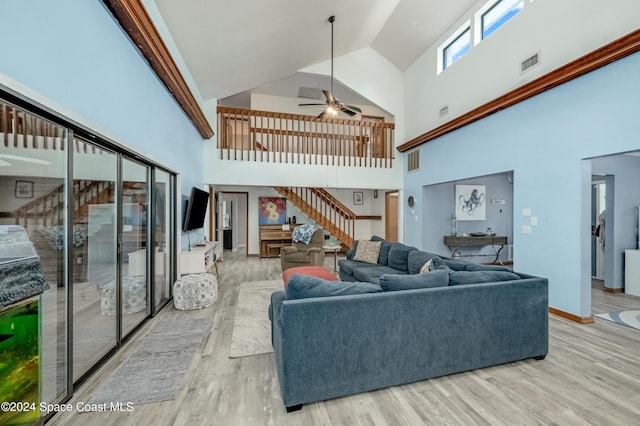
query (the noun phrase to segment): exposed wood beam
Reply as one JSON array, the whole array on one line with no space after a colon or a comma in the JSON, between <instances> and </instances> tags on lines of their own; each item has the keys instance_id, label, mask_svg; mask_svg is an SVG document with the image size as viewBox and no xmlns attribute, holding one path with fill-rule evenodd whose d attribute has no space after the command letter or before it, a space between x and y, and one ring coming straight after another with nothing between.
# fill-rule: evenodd
<instances>
[{"instance_id":1,"label":"exposed wood beam","mask_svg":"<svg viewBox=\"0 0 640 426\"><path fill-rule=\"evenodd\" d=\"M397 147L400 152L407 151L488 116L489 115L516 104L581 76L632 54L640 51L640 30L635 31L542 76L489 102L462 115Z\"/></svg>"},{"instance_id":2,"label":"exposed wood beam","mask_svg":"<svg viewBox=\"0 0 640 426\"><path fill-rule=\"evenodd\" d=\"M121 26L141 52L152 68L188 116L203 138L208 139L212 137L214 133L204 114L188 86L144 7L139 0L103 0L106 5L119 22Z\"/></svg>"}]
</instances>

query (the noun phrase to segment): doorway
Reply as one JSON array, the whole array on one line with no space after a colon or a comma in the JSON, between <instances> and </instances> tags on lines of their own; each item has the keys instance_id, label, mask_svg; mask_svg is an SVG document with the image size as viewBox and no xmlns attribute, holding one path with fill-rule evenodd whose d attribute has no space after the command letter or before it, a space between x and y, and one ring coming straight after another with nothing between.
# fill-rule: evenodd
<instances>
[{"instance_id":1,"label":"doorway","mask_svg":"<svg viewBox=\"0 0 640 426\"><path fill-rule=\"evenodd\" d=\"M385 192L385 239L394 242L398 241L398 206L399 192L396 190Z\"/></svg>"},{"instance_id":2,"label":"doorway","mask_svg":"<svg viewBox=\"0 0 640 426\"><path fill-rule=\"evenodd\" d=\"M220 192L218 204L218 215L220 219L219 237L223 244L223 251L228 251L235 252L244 250L246 256L248 253L248 192L232 192L225 191Z\"/></svg>"}]
</instances>

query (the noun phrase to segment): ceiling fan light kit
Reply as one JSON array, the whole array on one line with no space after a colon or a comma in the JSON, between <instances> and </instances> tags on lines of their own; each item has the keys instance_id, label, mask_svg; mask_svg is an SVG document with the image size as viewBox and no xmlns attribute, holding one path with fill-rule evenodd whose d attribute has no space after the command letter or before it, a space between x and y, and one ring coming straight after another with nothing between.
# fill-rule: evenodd
<instances>
[{"instance_id":1,"label":"ceiling fan light kit","mask_svg":"<svg viewBox=\"0 0 640 426\"><path fill-rule=\"evenodd\" d=\"M335 21L335 16L333 15L328 18L328 20L331 24L331 72L330 89L329 91L325 90L322 91L326 99L325 104L313 103L298 104L301 106L325 106L324 110L318 115L318 118L322 118L326 115L336 117L340 111L352 117L361 112L361 109L355 106L345 104L333 96L334 90L334 79L333 75L334 65L334 40L333 25Z\"/></svg>"}]
</instances>

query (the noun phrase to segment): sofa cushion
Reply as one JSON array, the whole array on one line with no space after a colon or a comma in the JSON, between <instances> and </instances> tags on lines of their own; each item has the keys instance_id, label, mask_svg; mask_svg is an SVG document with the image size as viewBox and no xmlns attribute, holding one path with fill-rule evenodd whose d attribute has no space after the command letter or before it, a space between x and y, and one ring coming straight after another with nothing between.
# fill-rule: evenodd
<instances>
[{"instance_id":1,"label":"sofa cushion","mask_svg":"<svg viewBox=\"0 0 640 426\"><path fill-rule=\"evenodd\" d=\"M420 250L413 250L408 253L407 261L408 271L409 274L418 274L427 261L431 259L441 258L437 255L432 253L425 252Z\"/></svg>"},{"instance_id":2,"label":"sofa cushion","mask_svg":"<svg viewBox=\"0 0 640 426\"><path fill-rule=\"evenodd\" d=\"M287 284L285 292L285 299L289 300L320 297L324 297L371 293L376 293L382 291L379 285L375 285L371 283L334 281L329 281L316 277L294 274L290 278Z\"/></svg>"},{"instance_id":3,"label":"sofa cushion","mask_svg":"<svg viewBox=\"0 0 640 426\"><path fill-rule=\"evenodd\" d=\"M345 259L339 259L338 263L341 274L353 275L355 269L360 268L367 268L379 266L377 264L373 264L361 262Z\"/></svg>"},{"instance_id":4,"label":"sofa cushion","mask_svg":"<svg viewBox=\"0 0 640 426\"><path fill-rule=\"evenodd\" d=\"M433 271L425 274L409 275L385 274L380 277L379 281L381 288L385 291L412 290L415 289L427 288L444 287L448 285L449 281L449 275L447 271Z\"/></svg>"},{"instance_id":5,"label":"sofa cushion","mask_svg":"<svg viewBox=\"0 0 640 426\"><path fill-rule=\"evenodd\" d=\"M354 255L352 260L373 264L377 264L381 245L381 241L373 241L361 240L358 244Z\"/></svg>"},{"instance_id":6,"label":"sofa cushion","mask_svg":"<svg viewBox=\"0 0 640 426\"><path fill-rule=\"evenodd\" d=\"M384 238L375 235L371 237L371 241L380 241L382 242L381 246L378 260L378 264L383 265L388 265L388 257L389 251L393 243L384 239Z\"/></svg>"},{"instance_id":7,"label":"sofa cushion","mask_svg":"<svg viewBox=\"0 0 640 426\"><path fill-rule=\"evenodd\" d=\"M490 283L500 281L519 280L520 276L512 272L504 271L449 271L449 286L483 283Z\"/></svg>"},{"instance_id":8,"label":"sofa cushion","mask_svg":"<svg viewBox=\"0 0 640 426\"><path fill-rule=\"evenodd\" d=\"M502 265L491 265L479 264L458 259L440 258L438 259L434 259L433 266L434 269L441 269L457 271L500 271L513 272L513 269Z\"/></svg>"},{"instance_id":9,"label":"sofa cushion","mask_svg":"<svg viewBox=\"0 0 640 426\"><path fill-rule=\"evenodd\" d=\"M354 278L359 281L366 282L375 282L375 279L379 277L384 274L397 274L404 275L407 273L400 271L396 270L387 266L380 265L370 268L356 268L353 273Z\"/></svg>"},{"instance_id":10,"label":"sofa cushion","mask_svg":"<svg viewBox=\"0 0 640 426\"><path fill-rule=\"evenodd\" d=\"M394 269L407 273L409 272L408 267L408 256L409 252L416 249L416 248L399 243L393 243L389 251L388 260L388 266ZM417 269L419 269L422 265Z\"/></svg>"}]
</instances>

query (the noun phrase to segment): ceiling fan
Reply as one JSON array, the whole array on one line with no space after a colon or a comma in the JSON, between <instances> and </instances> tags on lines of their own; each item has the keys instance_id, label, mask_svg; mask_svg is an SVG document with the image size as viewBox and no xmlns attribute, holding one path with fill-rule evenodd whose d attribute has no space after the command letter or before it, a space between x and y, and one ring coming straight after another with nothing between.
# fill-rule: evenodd
<instances>
[{"instance_id":1,"label":"ceiling fan","mask_svg":"<svg viewBox=\"0 0 640 426\"><path fill-rule=\"evenodd\" d=\"M325 104L315 103L309 103L299 104L299 106L325 106L323 112L318 115L318 118L322 118L326 115L335 117L341 111L352 117L361 112L361 109L355 106L349 105L342 102L333 96L334 88L333 68L334 56L334 45L333 24L335 21L335 16L331 15L328 20L331 24L331 85L329 91L325 90L322 91L326 99Z\"/></svg>"}]
</instances>

